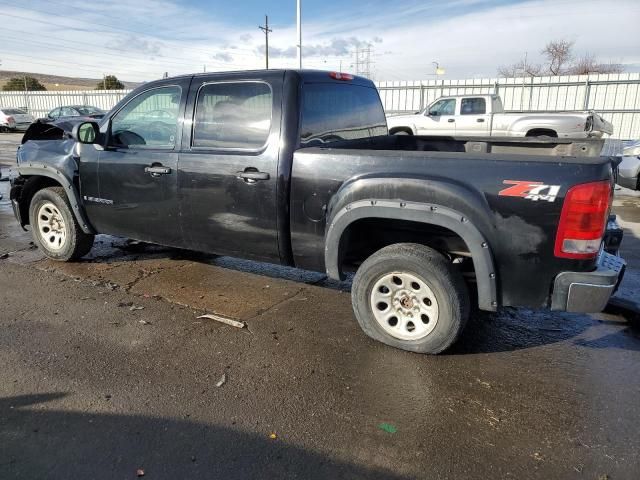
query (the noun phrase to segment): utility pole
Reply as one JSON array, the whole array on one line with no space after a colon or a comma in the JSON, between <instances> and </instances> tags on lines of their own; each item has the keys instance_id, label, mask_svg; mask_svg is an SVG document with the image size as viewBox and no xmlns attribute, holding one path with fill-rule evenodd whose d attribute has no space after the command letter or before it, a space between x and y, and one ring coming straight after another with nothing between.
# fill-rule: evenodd
<instances>
[{"instance_id":1,"label":"utility pole","mask_svg":"<svg viewBox=\"0 0 640 480\"><path fill-rule=\"evenodd\" d=\"M24 85L24 94L25 108L27 111L28 113L29 109L28 95L27 88L27 79L26 75L23 75Z\"/></svg>"},{"instance_id":2,"label":"utility pole","mask_svg":"<svg viewBox=\"0 0 640 480\"><path fill-rule=\"evenodd\" d=\"M301 0L297 0L297 51L298 63L299 69L302 69L302 32L301 17L302 13L301 6Z\"/></svg>"},{"instance_id":3,"label":"utility pole","mask_svg":"<svg viewBox=\"0 0 640 480\"><path fill-rule=\"evenodd\" d=\"M268 15L265 15L265 25L263 26L259 26L259 29L263 31L265 34L265 58L266 68L268 71L269 67L269 33L273 32L271 31L273 30L269 29L268 19Z\"/></svg>"}]
</instances>

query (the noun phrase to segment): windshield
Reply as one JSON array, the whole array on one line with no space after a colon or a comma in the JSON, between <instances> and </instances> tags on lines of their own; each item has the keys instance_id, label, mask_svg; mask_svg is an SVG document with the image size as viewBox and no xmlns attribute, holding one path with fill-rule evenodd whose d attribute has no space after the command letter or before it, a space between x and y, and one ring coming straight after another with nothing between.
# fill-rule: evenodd
<instances>
[{"instance_id":1,"label":"windshield","mask_svg":"<svg viewBox=\"0 0 640 480\"><path fill-rule=\"evenodd\" d=\"M24 115L28 113L24 111L19 109L11 108L5 108L7 109L2 109L2 112L7 115Z\"/></svg>"},{"instance_id":2,"label":"windshield","mask_svg":"<svg viewBox=\"0 0 640 480\"><path fill-rule=\"evenodd\" d=\"M328 143L341 140L363 138L388 134L384 111L377 90L371 87L349 84L325 83L311 83L304 85L303 90L301 128L301 144L305 146Z\"/></svg>"},{"instance_id":3,"label":"windshield","mask_svg":"<svg viewBox=\"0 0 640 480\"><path fill-rule=\"evenodd\" d=\"M74 108L82 115L95 115L104 114L104 111L96 107L88 106L79 106Z\"/></svg>"}]
</instances>

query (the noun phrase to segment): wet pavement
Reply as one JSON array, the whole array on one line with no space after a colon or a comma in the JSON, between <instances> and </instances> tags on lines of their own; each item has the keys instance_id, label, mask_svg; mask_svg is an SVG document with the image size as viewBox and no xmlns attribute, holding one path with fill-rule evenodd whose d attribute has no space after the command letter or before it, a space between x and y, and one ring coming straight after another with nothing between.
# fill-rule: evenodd
<instances>
[{"instance_id":1,"label":"wet pavement","mask_svg":"<svg viewBox=\"0 0 640 480\"><path fill-rule=\"evenodd\" d=\"M399 351L372 341L360 331L350 309L349 284L328 282L322 274L194 253L101 236L91 254L81 262L62 264L45 260L14 221L8 201L8 183L0 182L0 345L0 478L136 478L138 468L149 478L319 478L520 478L636 479L640 470L640 328L629 312L584 315L509 309L496 314L477 313L458 344L445 355L430 357ZM636 302L640 291L640 195L620 189L614 207L625 230L622 252L630 265L618 297ZM0 169L13 163L16 136L0 135ZM227 315L248 323L242 330L197 317L204 313Z\"/></svg>"}]
</instances>

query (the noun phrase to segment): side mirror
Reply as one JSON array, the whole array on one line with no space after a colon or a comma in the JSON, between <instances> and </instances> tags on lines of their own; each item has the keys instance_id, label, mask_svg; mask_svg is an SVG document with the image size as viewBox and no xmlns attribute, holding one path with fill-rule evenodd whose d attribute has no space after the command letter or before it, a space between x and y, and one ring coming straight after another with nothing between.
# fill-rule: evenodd
<instances>
[{"instance_id":1,"label":"side mirror","mask_svg":"<svg viewBox=\"0 0 640 480\"><path fill-rule=\"evenodd\" d=\"M432 111L429 111L428 114L430 116L439 116L440 114L440 112L436 110Z\"/></svg>"},{"instance_id":2,"label":"side mirror","mask_svg":"<svg viewBox=\"0 0 640 480\"><path fill-rule=\"evenodd\" d=\"M95 144L97 139L99 135L99 125L95 122L83 122L78 124L73 127L71 135L73 139L82 144Z\"/></svg>"}]
</instances>

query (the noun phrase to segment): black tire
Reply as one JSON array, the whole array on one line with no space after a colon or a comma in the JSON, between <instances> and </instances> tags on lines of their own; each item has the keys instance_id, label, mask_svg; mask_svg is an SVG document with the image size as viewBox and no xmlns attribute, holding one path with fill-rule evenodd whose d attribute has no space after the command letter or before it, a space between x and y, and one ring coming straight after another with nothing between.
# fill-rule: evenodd
<instances>
[{"instance_id":1,"label":"black tire","mask_svg":"<svg viewBox=\"0 0 640 480\"><path fill-rule=\"evenodd\" d=\"M462 276L452 265L448 259L436 251L423 245L406 243L388 246L380 250L365 260L358 270L354 278L352 288L352 304L357 321L365 333L372 338L393 347L418 353L435 354L443 352L455 342L464 328L469 315L470 304L468 291ZM371 304L372 300L372 291L377 282L395 272L404 272L419 278L431 291L437 302L438 314L432 331L425 336L414 340L397 338L386 331L375 317ZM392 308L394 302L389 302Z\"/></svg>"},{"instance_id":2,"label":"black tire","mask_svg":"<svg viewBox=\"0 0 640 480\"><path fill-rule=\"evenodd\" d=\"M80 227L72 211L67 195L62 187L47 187L35 193L31 201L29 212L29 218L34 242L47 257L59 261L67 261L79 259L85 255L91 250L94 240L94 235L84 233ZM57 250L50 247L39 227L37 215L41 207L47 203L52 204L57 208L63 220L66 237Z\"/></svg>"}]
</instances>

